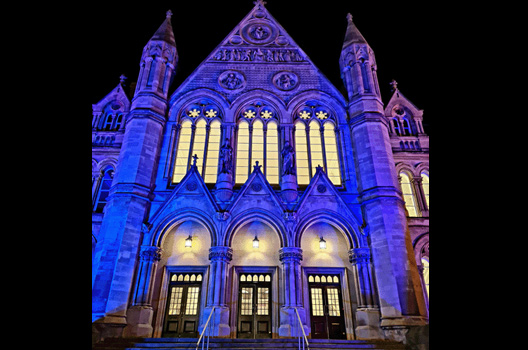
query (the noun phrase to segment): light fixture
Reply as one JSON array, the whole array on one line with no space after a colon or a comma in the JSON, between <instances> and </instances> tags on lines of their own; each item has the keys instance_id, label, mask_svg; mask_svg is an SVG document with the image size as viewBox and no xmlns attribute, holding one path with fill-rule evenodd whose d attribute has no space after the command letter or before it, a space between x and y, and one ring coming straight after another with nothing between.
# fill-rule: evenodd
<instances>
[{"instance_id":1,"label":"light fixture","mask_svg":"<svg viewBox=\"0 0 528 350\"><path fill-rule=\"evenodd\" d=\"M259 242L258 236L255 236L255 239L253 241L253 248L255 249L259 249L260 245L260 240Z\"/></svg>"},{"instance_id":2,"label":"light fixture","mask_svg":"<svg viewBox=\"0 0 528 350\"><path fill-rule=\"evenodd\" d=\"M327 242L323 239L325 238L321 237L320 244L320 249L322 250L326 250L327 248Z\"/></svg>"},{"instance_id":3,"label":"light fixture","mask_svg":"<svg viewBox=\"0 0 528 350\"><path fill-rule=\"evenodd\" d=\"M193 240L192 235L188 235L190 236L186 239L185 246L187 248L192 248L192 244Z\"/></svg>"}]
</instances>

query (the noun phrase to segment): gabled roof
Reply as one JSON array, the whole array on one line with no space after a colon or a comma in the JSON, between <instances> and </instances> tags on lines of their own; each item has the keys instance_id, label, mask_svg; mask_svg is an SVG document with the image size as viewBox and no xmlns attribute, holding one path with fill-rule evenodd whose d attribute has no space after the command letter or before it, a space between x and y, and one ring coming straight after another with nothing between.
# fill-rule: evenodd
<instances>
[{"instance_id":1,"label":"gabled roof","mask_svg":"<svg viewBox=\"0 0 528 350\"><path fill-rule=\"evenodd\" d=\"M391 117L392 111L396 106L400 105L404 106L410 110L412 115L416 118L417 117L423 117L424 111L420 109L406 97L405 97L397 87L397 82L393 81L395 87L394 92L392 97L386 106L385 113L386 117Z\"/></svg>"},{"instance_id":2,"label":"gabled roof","mask_svg":"<svg viewBox=\"0 0 528 350\"><path fill-rule=\"evenodd\" d=\"M131 102L130 100L124 91L123 85L125 77L121 76L121 81L113 90L100 101L97 103L92 105L93 109L93 113L102 113L107 106L111 103L115 103L115 107L111 107L116 110L122 110L127 112L130 110Z\"/></svg>"},{"instance_id":3,"label":"gabled roof","mask_svg":"<svg viewBox=\"0 0 528 350\"><path fill-rule=\"evenodd\" d=\"M153 224L178 211L185 209L194 209L207 212L209 214L213 215L220 210L211 194L198 170L198 166L192 165L188 173L176 187L168 198L152 217L149 221Z\"/></svg>"},{"instance_id":4,"label":"gabled roof","mask_svg":"<svg viewBox=\"0 0 528 350\"><path fill-rule=\"evenodd\" d=\"M259 203L258 208L281 215L285 210L281 200L277 195L261 170L262 166L257 164L254 168L253 172L229 207L227 211L231 213L243 212L249 209L255 209L255 203Z\"/></svg>"},{"instance_id":5,"label":"gabled roof","mask_svg":"<svg viewBox=\"0 0 528 350\"><path fill-rule=\"evenodd\" d=\"M264 6L264 2L257 1L255 6L249 13L199 66L177 89L172 98L172 102L186 93L201 88L207 88L220 92L231 102L241 95L249 91L260 89L269 91L288 102L302 92L315 90L323 91L336 97L342 104L346 106L346 100L340 92L330 81L315 65L307 55Z\"/></svg>"},{"instance_id":6,"label":"gabled roof","mask_svg":"<svg viewBox=\"0 0 528 350\"><path fill-rule=\"evenodd\" d=\"M296 212L301 220L315 215L322 211L329 212L336 216L341 216L347 218L347 222L351 225L356 233L361 232L360 225L361 220L352 212L332 182L324 171L322 167L318 167L317 171L310 184L299 201L294 211Z\"/></svg>"}]
</instances>

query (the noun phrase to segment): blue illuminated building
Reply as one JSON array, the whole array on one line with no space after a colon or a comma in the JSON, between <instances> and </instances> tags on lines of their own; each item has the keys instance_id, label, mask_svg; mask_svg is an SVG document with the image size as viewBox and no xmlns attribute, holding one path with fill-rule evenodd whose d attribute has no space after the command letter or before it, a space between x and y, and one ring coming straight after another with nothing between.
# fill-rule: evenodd
<instances>
[{"instance_id":1,"label":"blue illuminated building","mask_svg":"<svg viewBox=\"0 0 528 350\"><path fill-rule=\"evenodd\" d=\"M380 340L404 341L409 331L429 324L429 139L423 128L423 112L405 97L394 80L392 97L387 104L382 103L375 53L349 16L340 63L345 95L326 78L265 7L264 1L255 1L255 7L194 72L169 95L179 59L170 13L144 48L137 83L131 97L124 87L124 76L115 89L93 107L92 134L92 341L112 338L198 338L211 314L210 331L217 338L270 339L296 337L299 329L298 312L309 339Z\"/></svg>"}]
</instances>

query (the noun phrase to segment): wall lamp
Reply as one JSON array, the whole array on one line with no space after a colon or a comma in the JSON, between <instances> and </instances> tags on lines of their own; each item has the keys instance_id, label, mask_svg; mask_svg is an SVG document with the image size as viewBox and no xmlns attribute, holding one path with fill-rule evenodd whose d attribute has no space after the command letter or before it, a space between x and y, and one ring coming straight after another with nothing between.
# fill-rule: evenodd
<instances>
[{"instance_id":1,"label":"wall lamp","mask_svg":"<svg viewBox=\"0 0 528 350\"><path fill-rule=\"evenodd\" d=\"M192 248L192 244L193 240L192 235L188 235L190 236L186 239L185 246L187 248Z\"/></svg>"},{"instance_id":2,"label":"wall lamp","mask_svg":"<svg viewBox=\"0 0 528 350\"><path fill-rule=\"evenodd\" d=\"M322 250L326 250L327 248L327 244L326 239L325 241L323 237L321 237L320 244L320 249Z\"/></svg>"},{"instance_id":3,"label":"wall lamp","mask_svg":"<svg viewBox=\"0 0 528 350\"><path fill-rule=\"evenodd\" d=\"M260 240L259 242L258 236L255 236L255 239L253 241L253 248L255 249L259 249L260 245Z\"/></svg>"}]
</instances>

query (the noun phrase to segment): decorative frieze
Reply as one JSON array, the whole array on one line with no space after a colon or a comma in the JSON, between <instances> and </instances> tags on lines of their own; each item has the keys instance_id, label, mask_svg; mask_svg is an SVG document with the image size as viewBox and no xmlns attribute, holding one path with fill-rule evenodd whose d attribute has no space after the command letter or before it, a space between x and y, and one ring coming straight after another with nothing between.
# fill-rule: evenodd
<instances>
[{"instance_id":1,"label":"decorative frieze","mask_svg":"<svg viewBox=\"0 0 528 350\"><path fill-rule=\"evenodd\" d=\"M307 62L306 57L304 57L298 49L274 49L252 48L220 48L213 56L213 61L222 62L254 62L277 63L302 63Z\"/></svg>"}]
</instances>

